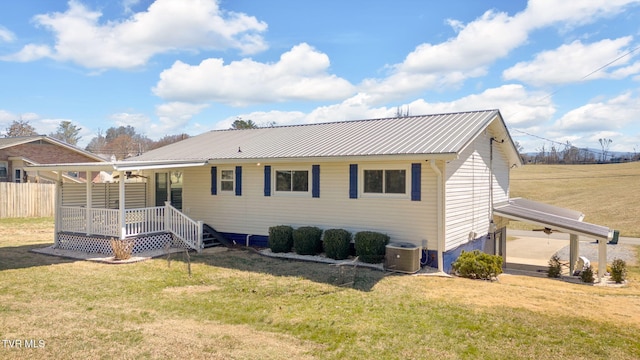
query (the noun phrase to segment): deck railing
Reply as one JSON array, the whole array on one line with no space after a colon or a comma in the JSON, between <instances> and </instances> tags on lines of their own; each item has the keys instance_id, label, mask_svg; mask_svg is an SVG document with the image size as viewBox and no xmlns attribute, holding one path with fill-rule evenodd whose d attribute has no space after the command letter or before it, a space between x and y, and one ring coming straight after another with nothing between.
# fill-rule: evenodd
<instances>
[{"instance_id":1,"label":"deck railing","mask_svg":"<svg viewBox=\"0 0 640 360\"><path fill-rule=\"evenodd\" d=\"M128 237L163 232L171 232L189 247L198 251L202 248L203 223L191 219L167 202L166 206L130 209L125 209L125 216L124 237ZM115 209L92 208L61 206L59 217L59 231L66 232L80 233L91 235L113 236L120 239L122 228L120 224L120 210Z\"/></svg>"},{"instance_id":2,"label":"deck railing","mask_svg":"<svg viewBox=\"0 0 640 360\"><path fill-rule=\"evenodd\" d=\"M202 247L203 222L199 221L197 222L191 219L174 207L168 203L166 204L165 223L166 229L172 233L191 248L200 251Z\"/></svg>"}]
</instances>

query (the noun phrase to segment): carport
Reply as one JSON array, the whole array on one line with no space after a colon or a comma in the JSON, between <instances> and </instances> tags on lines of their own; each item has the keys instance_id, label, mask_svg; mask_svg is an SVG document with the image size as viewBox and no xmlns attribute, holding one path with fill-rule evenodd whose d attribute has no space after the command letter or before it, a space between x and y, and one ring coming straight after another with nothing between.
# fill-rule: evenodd
<instances>
[{"instance_id":1,"label":"carport","mask_svg":"<svg viewBox=\"0 0 640 360\"><path fill-rule=\"evenodd\" d=\"M589 223L583 222L584 214L580 212L533 201L521 198L513 198L506 202L500 203L495 205L493 214L495 223L503 223L502 219L521 221L542 227L546 230L551 231L556 231L570 234L570 271L572 274L579 254L579 237L582 236L598 240L598 278L602 279L606 270L607 255L606 254L606 244L613 238L613 231L606 227Z\"/></svg>"}]
</instances>

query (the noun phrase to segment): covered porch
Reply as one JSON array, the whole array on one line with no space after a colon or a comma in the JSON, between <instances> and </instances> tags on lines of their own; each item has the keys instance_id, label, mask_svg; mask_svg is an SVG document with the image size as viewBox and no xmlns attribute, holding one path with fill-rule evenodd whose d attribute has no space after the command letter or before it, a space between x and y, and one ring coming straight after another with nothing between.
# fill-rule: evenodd
<instances>
[{"instance_id":1,"label":"covered porch","mask_svg":"<svg viewBox=\"0 0 640 360\"><path fill-rule=\"evenodd\" d=\"M173 247L184 248L200 251L203 247L203 222L191 219L167 201L161 206L148 206L148 178L139 174L146 170L174 169L192 166L203 166L204 162L171 161L161 162L121 162L41 165L31 167L35 171L53 171L57 173L54 247L59 249L106 254L112 253L111 240L116 239L122 240L129 239L134 242L133 253ZM73 183L63 182L63 173L67 171L85 171L90 174L102 171L111 173L113 179L109 182L87 181L83 183Z\"/></svg>"},{"instance_id":2,"label":"covered porch","mask_svg":"<svg viewBox=\"0 0 640 360\"><path fill-rule=\"evenodd\" d=\"M569 264L569 272L573 274L578 260L580 235L598 241L598 266L597 271L599 280L605 276L607 261L607 244L613 237L613 230L604 226L583 222L584 215L580 212L520 198L513 198L504 203L496 204L494 208L494 222L505 225L510 220L520 221L542 227L546 233L559 232L569 234L570 247Z\"/></svg>"}]
</instances>

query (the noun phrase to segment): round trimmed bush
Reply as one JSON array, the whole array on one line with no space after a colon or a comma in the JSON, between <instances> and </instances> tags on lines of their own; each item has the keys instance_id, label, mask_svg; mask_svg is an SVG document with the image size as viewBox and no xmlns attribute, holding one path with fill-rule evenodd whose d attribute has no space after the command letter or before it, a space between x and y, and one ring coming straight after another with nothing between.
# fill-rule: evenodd
<instances>
[{"instance_id":1,"label":"round trimmed bush","mask_svg":"<svg viewBox=\"0 0 640 360\"><path fill-rule=\"evenodd\" d=\"M356 254L361 261L368 263L379 263L383 261L385 256L386 246L390 239L388 235L376 232L368 231L357 232L354 239Z\"/></svg>"},{"instance_id":2,"label":"round trimmed bush","mask_svg":"<svg viewBox=\"0 0 640 360\"><path fill-rule=\"evenodd\" d=\"M268 241L269 247L273 253L283 253L290 252L292 248L293 244L293 229L291 226L283 225L275 226L269 228L269 237Z\"/></svg>"},{"instance_id":3,"label":"round trimmed bush","mask_svg":"<svg viewBox=\"0 0 640 360\"><path fill-rule=\"evenodd\" d=\"M349 254L350 246L351 241L352 237L351 233L343 229L329 229L324 232L324 238L323 243L325 252L327 257L337 260L342 260L347 258Z\"/></svg>"},{"instance_id":4,"label":"round trimmed bush","mask_svg":"<svg viewBox=\"0 0 640 360\"><path fill-rule=\"evenodd\" d=\"M452 263L452 268L455 274L465 278L490 280L502 273L502 265L503 261L501 256L487 254L478 250L474 250L469 252L463 250L457 260Z\"/></svg>"},{"instance_id":5,"label":"round trimmed bush","mask_svg":"<svg viewBox=\"0 0 640 360\"><path fill-rule=\"evenodd\" d=\"M316 227L307 226L298 228L293 231L293 247L296 253L302 255L315 255L321 251L322 247L321 238L322 234L322 230Z\"/></svg>"}]
</instances>

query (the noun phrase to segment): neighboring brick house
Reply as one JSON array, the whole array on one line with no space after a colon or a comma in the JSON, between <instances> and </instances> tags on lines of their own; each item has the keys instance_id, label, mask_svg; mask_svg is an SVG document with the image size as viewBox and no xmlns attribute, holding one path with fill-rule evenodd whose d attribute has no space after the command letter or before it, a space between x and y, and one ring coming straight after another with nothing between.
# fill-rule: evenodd
<instances>
[{"instance_id":1,"label":"neighboring brick house","mask_svg":"<svg viewBox=\"0 0 640 360\"><path fill-rule=\"evenodd\" d=\"M41 172L27 171L26 166L33 165L59 163L77 163L100 162L106 161L94 154L45 135L35 135L35 136L0 138L0 182L54 182L57 178L57 174L52 172ZM64 181L84 182L85 173L64 174Z\"/></svg>"}]
</instances>

